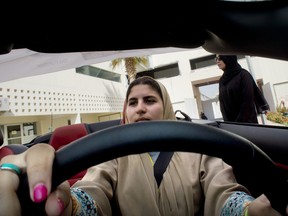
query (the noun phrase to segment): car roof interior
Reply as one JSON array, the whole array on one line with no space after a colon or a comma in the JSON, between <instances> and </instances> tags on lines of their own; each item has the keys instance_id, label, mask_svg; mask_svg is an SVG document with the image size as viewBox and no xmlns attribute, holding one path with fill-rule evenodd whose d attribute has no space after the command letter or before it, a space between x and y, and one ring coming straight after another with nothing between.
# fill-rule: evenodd
<instances>
[{"instance_id":1,"label":"car roof interior","mask_svg":"<svg viewBox=\"0 0 288 216\"><path fill-rule=\"evenodd\" d=\"M52 53L60 53L84 51L107 51L141 49L160 47L196 48L201 46L209 52L214 53L247 55L278 58L279 59L288 60L286 48L288 44L288 5L283 1L276 0L268 1L247 1L243 2L216 0L201 0L201 1L162 3L157 6L151 1L147 1L135 9L127 3L122 1L113 3L107 2L102 2L100 7L88 4L76 5L71 4L60 6L52 4L48 5L36 5L32 7L25 5L15 8L11 17L4 13L1 20L4 31L1 36L0 49L1 54L9 53L13 49L27 48L37 52Z\"/></svg>"}]
</instances>

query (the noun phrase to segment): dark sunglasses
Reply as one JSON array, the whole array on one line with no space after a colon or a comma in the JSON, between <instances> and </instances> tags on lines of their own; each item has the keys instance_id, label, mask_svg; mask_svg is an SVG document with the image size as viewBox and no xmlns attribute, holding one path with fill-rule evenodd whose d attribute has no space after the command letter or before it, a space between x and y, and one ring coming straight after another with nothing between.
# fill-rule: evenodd
<instances>
[{"instance_id":1,"label":"dark sunglasses","mask_svg":"<svg viewBox=\"0 0 288 216\"><path fill-rule=\"evenodd\" d=\"M223 60L219 57L215 57L215 62L220 61L221 61Z\"/></svg>"}]
</instances>

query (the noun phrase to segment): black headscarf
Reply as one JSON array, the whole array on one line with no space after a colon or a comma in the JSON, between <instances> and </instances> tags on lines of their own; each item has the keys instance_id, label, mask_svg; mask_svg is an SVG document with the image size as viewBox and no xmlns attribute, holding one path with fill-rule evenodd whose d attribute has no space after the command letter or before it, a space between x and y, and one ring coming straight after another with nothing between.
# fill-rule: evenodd
<instances>
[{"instance_id":1,"label":"black headscarf","mask_svg":"<svg viewBox=\"0 0 288 216\"><path fill-rule=\"evenodd\" d=\"M225 63L226 67L223 71L224 71L224 73L220 79L219 82L220 85L227 83L230 80L236 75L242 71L243 69L240 64L239 64L237 60L237 56L235 55L219 55L219 58Z\"/></svg>"}]
</instances>

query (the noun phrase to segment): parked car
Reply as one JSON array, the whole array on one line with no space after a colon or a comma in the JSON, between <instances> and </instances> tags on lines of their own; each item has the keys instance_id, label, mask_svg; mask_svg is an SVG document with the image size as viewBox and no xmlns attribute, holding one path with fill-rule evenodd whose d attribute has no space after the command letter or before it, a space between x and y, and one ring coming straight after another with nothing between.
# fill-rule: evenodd
<instances>
[{"instance_id":1,"label":"parked car","mask_svg":"<svg viewBox=\"0 0 288 216\"><path fill-rule=\"evenodd\" d=\"M288 61L288 4L282 1L243 1L203 0L180 4L170 4L166 2L161 8L155 8L154 3L146 2L143 8L138 8L134 10L124 2L115 3L116 5L98 8L92 7L83 3L75 9L69 8L61 9L55 6L43 8L37 6L31 7L22 7L13 14L14 18L7 17L1 20L5 23L0 41L0 53L4 55L25 48L38 53L69 53L97 51L100 58L106 55L125 57L131 55L141 55L149 50L151 54L162 49L169 52L169 48L192 48L202 47L207 51L213 53L258 56ZM58 150L56 154L54 175L54 186L92 165L127 154L158 150L169 151L192 151L213 155L222 158L233 166L238 181L246 185L255 196L264 193L270 200L273 207L281 212L285 212L288 196L287 174L288 166L288 135L287 127L203 120L195 122L180 121L176 122L149 122L135 126L126 125L118 126L119 122L109 126L108 130L91 130L80 139L76 139L66 147ZM24 195L23 202L27 209L31 208L25 196L28 196L27 185L23 185L19 193ZM32 142L23 146L28 147L44 140L49 144L52 134L44 137L39 137ZM162 133L161 141L166 142L165 149L157 140ZM149 133L149 138L138 131L144 130ZM109 134L110 146L106 146L106 138ZM24 77L29 74L18 73L17 77ZM5 71L10 77L14 76L12 71ZM271 71L276 77L277 71ZM195 145L201 141L201 146ZM33 74L38 74L36 69ZM94 145L96 139L98 144ZM129 24L133 21L134 25Z\"/></svg>"}]
</instances>

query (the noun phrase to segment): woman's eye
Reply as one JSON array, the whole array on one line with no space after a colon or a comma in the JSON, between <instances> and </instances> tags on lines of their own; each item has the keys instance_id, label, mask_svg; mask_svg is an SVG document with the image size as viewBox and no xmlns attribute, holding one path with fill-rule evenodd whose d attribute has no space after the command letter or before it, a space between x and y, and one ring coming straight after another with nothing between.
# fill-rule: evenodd
<instances>
[{"instance_id":1,"label":"woman's eye","mask_svg":"<svg viewBox=\"0 0 288 216\"><path fill-rule=\"evenodd\" d=\"M128 105L130 106L134 106L138 103L137 102L133 100L134 101L129 101Z\"/></svg>"},{"instance_id":2,"label":"woman's eye","mask_svg":"<svg viewBox=\"0 0 288 216\"><path fill-rule=\"evenodd\" d=\"M148 104L152 104L156 102L155 99L149 98L151 99L146 99L146 103Z\"/></svg>"}]
</instances>

